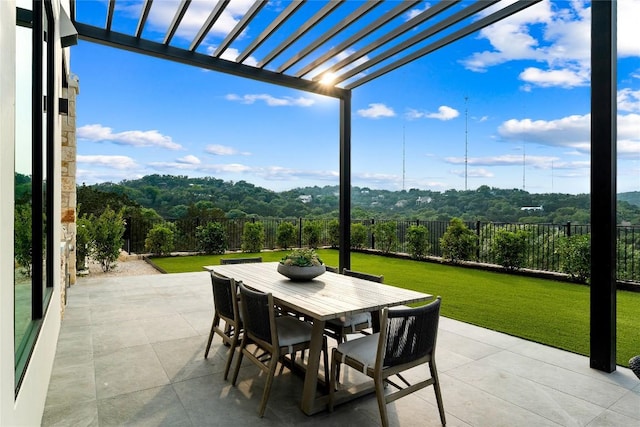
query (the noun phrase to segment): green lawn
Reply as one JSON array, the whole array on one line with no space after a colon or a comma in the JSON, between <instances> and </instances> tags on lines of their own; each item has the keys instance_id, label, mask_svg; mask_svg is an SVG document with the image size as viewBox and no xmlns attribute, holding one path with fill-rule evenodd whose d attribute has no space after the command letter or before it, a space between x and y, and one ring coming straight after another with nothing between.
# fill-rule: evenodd
<instances>
[{"instance_id":1,"label":"green lawn","mask_svg":"<svg viewBox=\"0 0 640 427\"><path fill-rule=\"evenodd\" d=\"M384 275L385 283L441 296L443 300L441 312L444 316L585 355L589 353L589 287L543 279L423 262L356 253L351 253L351 269ZM630 358L640 353L640 293L617 291L617 363L626 367ZM154 258L155 263L169 273L201 271L204 265L218 265L221 257L233 257L262 256L264 261L277 261L283 256L283 252L263 252L259 254L238 254L219 256L202 256ZM319 250L318 252L326 264L338 266L338 252L334 250Z\"/></svg>"}]
</instances>

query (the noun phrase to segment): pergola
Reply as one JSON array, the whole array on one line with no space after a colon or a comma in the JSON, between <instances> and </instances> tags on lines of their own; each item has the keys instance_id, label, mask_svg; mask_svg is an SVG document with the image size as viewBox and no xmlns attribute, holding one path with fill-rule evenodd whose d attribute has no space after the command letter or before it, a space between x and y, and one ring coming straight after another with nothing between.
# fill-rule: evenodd
<instances>
[{"instance_id":1,"label":"pergola","mask_svg":"<svg viewBox=\"0 0 640 427\"><path fill-rule=\"evenodd\" d=\"M340 181L340 246L339 267L350 268L351 136L351 96L352 90L533 5L542 0L440 0L406 20L403 16L412 8L418 10L421 0L368 0L296 0L283 2L283 10L277 13L267 8L268 0L257 0L240 16L235 25L217 45L207 48L204 43L225 12L232 4L231 0L176 1L174 17L162 34L148 25L148 17L154 6L153 0L141 0L136 22L116 9L116 0L109 0L104 9L104 22L95 24L95 12L86 15L85 9L100 7L103 3L71 0L71 19L81 39L202 68L340 99ZM592 81L591 112L591 223L591 324L590 363L592 368L612 372L616 366L616 276L615 272L616 234L616 0L592 1L591 48ZM186 22L201 21L201 26L188 44L174 35L185 34Z\"/></svg>"}]
</instances>

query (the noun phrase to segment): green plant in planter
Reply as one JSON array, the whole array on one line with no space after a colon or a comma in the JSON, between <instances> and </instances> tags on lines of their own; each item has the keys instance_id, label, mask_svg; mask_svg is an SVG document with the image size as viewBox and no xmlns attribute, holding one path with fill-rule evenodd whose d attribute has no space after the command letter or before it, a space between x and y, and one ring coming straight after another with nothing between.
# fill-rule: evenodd
<instances>
[{"instance_id":1,"label":"green plant in planter","mask_svg":"<svg viewBox=\"0 0 640 427\"><path fill-rule=\"evenodd\" d=\"M324 265L322 260L313 249L295 249L280 259L280 264L287 265L303 267L317 266Z\"/></svg>"}]
</instances>

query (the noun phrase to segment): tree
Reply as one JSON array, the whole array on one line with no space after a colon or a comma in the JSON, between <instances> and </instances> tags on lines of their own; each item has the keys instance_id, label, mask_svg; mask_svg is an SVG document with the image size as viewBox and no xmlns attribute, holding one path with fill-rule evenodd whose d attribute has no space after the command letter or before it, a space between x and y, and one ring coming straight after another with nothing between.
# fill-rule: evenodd
<instances>
[{"instance_id":1,"label":"tree","mask_svg":"<svg viewBox=\"0 0 640 427\"><path fill-rule=\"evenodd\" d=\"M260 252L264 246L265 238L264 225L260 222L248 222L244 224L241 247L243 252Z\"/></svg>"},{"instance_id":2,"label":"tree","mask_svg":"<svg viewBox=\"0 0 640 427\"><path fill-rule=\"evenodd\" d=\"M306 221L304 225L302 231L304 240L309 247L313 248L317 248L321 241L322 227L319 221Z\"/></svg>"},{"instance_id":3,"label":"tree","mask_svg":"<svg viewBox=\"0 0 640 427\"><path fill-rule=\"evenodd\" d=\"M476 236L463 222L460 218L452 218L450 224L440 240L441 249L444 258L454 263L457 263L463 260L471 259L477 244L477 240Z\"/></svg>"},{"instance_id":4,"label":"tree","mask_svg":"<svg viewBox=\"0 0 640 427\"><path fill-rule=\"evenodd\" d=\"M422 258L426 255L429 248L428 235L428 230L426 226L422 225L414 225L410 226L407 232L407 245L410 253L413 258Z\"/></svg>"},{"instance_id":5,"label":"tree","mask_svg":"<svg viewBox=\"0 0 640 427\"><path fill-rule=\"evenodd\" d=\"M115 266L115 261L117 260L124 241L123 238L125 227L123 219L122 210L116 212L107 206L103 213L97 218L92 214L90 217L91 254L93 259L99 262L103 271L106 272Z\"/></svg>"},{"instance_id":6,"label":"tree","mask_svg":"<svg viewBox=\"0 0 640 427\"><path fill-rule=\"evenodd\" d=\"M81 271L86 269L86 262L90 252L91 237L90 232L90 223L85 213L81 217L78 218L76 226L76 270Z\"/></svg>"},{"instance_id":7,"label":"tree","mask_svg":"<svg viewBox=\"0 0 640 427\"><path fill-rule=\"evenodd\" d=\"M197 247L199 251L205 252L207 254L224 254L228 247L225 228L220 222L210 222L203 226L197 226L196 231Z\"/></svg>"},{"instance_id":8,"label":"tree","mask_svg":"<svg viewBox=\"0 0 640 427\"><path fill-rule=\"evenodd\" d=\"M284 221L278 225L276 236L276 241L277 245L284 249L287 249L294 246L297 240L296 232L296 228L294 224L288 221Z\"/></svg>"},{"instance_id":9,"label":"tree","mask_svg":"<svg viewBox=\"0 0 640 427\"><path fill-rule=\"evenodd\" d=\"M145 249L150 253L156 255L168 255L174 250L174 232L169 223L164 224L160 223L154 225L149 231L145 240Z\"/></svg>"},{"instance_id":10,"label":"tree","mask_svg":"<svg viewBox=\"0 0 640 427\"><path fill-rule=\"evenodd\" d=\"M394 221L388 221L384 222L378 222L374 224L373 229L373 233L375 237L376 241L376 246L381 249L383 253L389 253L395 249L398 241L397 234L397 223Z\"/></svg>"},{"instance_id":11,"label":"tree","mask_svg":"<svg viewBox=\"0 0 640 427\"><path fill-rule=\"evenodd\" d=\"M18 265L22 267L25 275L30 277L32 272L32 257L33 253L32 234L32 212L31 205L23 204L15 206L15 224L14 228L15 250L15 259Z\"/></svg>"},{"instance_id":12,"label":"tree","mask_svg":"<svg viewBox=\"0 0 640 427\"><path fill-rule=\"evenodd\" d=\"M518 270L525 265L529 233L523 230L512 231L504 229L500 229L496 233L493 241L493 245L492 249L496 262L509 270Z\"/></svg>"}]
</instances>

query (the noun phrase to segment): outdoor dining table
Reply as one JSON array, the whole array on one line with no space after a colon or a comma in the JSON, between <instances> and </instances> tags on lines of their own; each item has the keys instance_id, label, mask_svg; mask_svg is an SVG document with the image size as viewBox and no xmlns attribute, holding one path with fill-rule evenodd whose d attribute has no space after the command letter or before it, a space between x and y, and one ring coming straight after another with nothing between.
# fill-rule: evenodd
<instances>
[{"instance_id":1,"label":"outdoor dining table","mask_svg":"<svg viewBox=\"0 0 640 427\"><path fill-rule=\"evenodd\" d=\"M276 304L286 307L313 320L312 334L300 408L305 414L309 415L326 410L329 396L325 393L318 393L319 369L325 325L326 321L344 316L365 312L374 312L388 307L430 300L432 295L330 272L326 272L312 280L306 281L292 281L277 272L277 262L205 266L205 269L242 282L247 286L259 291L272 294ZM336 396L335 403L339 404L373 391L372 386L368 384L340 391Z\"/></svg>"}]
</instances>

